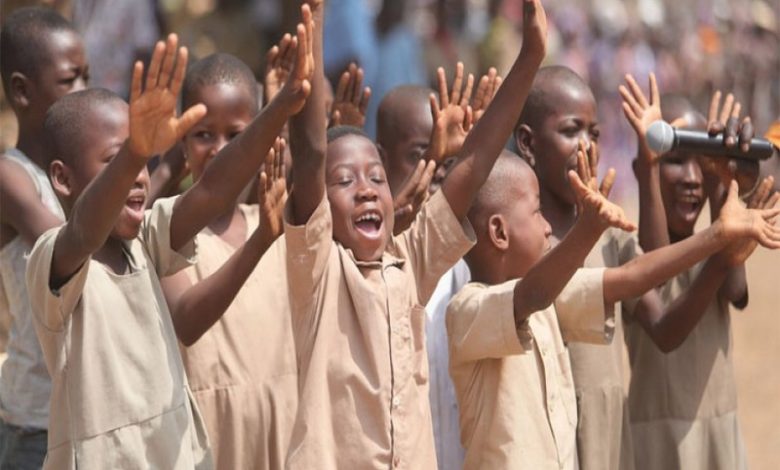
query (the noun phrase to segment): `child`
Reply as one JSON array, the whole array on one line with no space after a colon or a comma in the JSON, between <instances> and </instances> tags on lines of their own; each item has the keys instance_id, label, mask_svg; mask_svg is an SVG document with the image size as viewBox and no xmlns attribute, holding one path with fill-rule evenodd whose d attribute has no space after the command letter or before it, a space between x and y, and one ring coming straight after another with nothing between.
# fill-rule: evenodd
<instances>
[{"instance_id":1,"label":"child","mask_svg":"<svg viewBox=\"0 0 780 470\"><path fill-rule=\"evenodd\" d=\"M88 79L88 66L82 40L71 24L53 10L41 8L22 8L8 15L0 33L0 70L5 94L17 118L19 133L17 147L6 151L0 158L0 294L5 294L6 300L0 303L0 316L11 318L8 355L0 374L0 468L41 468L45 457L51 383L33 325L33 317L24 280L26 256L38 237L45 231L62 223L64 216L47 176L45 162L43 122L46 111L55 100L67 93L83 89Z\"/></svg>"},{"instance_id":2,"label":"child","mask_svg":"<svg viewBox=\"0 0 780 470\"><path fill-rule=\"evenodd\" d=\"M681 292L708 279L713 286L702 299L706 307L692 331L676 351L664 354L655 349L636 325L627 321L626 335L632 371L628 400L637 469L692 468L747 468L746 456L737 421L736 385L733 371L729 303L741 309L747 305L748 296L744 264L738 263L726 273L713 273L706 264L695 266L665 283L659 291L664 304L669 304ZM707 197L710 203L712 220L722 217L722 194L716 178L713 182L703 174L695 155L671 153L660 158L647 148L644 131L646 119L637 120L655 106L658 117L662 105L664 115L677 121L685 127L706 129L706 121L684 98L665 96L660 104L657 99L646 100L631 76L627 80L632 91L626 94L626 114L637 132L640 148L645 150L636 163L637 175L650 203L644 203L640 231L644 232L645 250L662 249L671 242L688 239L693 236L695 224ZM715 94L709 122L719 121L723 125L731 113L733 100L727 98L721 118L717 118L720 94ZM755 193L754 202L767 198L773 179L768 177ZM662 234L657 227L665 228Z\"/></svg>"},{"instance_id":3,"label":"child","mask_svg":"<svg viewBox=\"0 0 780 470\"><path fill-rule=\"evenodd\" d=\"M578 408L577 446L580 464L584 470L631 469L634 461L628 414L625 402L623 370L623 317L635 317L660 349L668 351L678 346L695 324L695 320L704 308L695 293L710 288L710 283L702 281L695 286L693 294L664 309L657 294L651 290L637 299L625 299L615 306L615 340L602 344L575 343L570 346L571 362ZM566 172L576 166L576 153L580 140L595 148L599 133L595 99L589 87L571 69L555 66L542 68L536 78L526 106L515 130L515 140L521 156L531 164L539 180L542 211L551 224L553 241L560 240L572 227L576 218L576 201L566 179ZM606 231L585 261L585 267L618 267L641 255L642 251L636 239L625 233L610 229ZM713 264L707 269L717 271L720 267Z\"/></svg>"},{"instance_id":4,"label":"child","mask_svg":"<svg viewBox=\"0 0 780 470\"><path fill-rule=\"evenodd\" d=\"M283 244L270 244L281 232L281 208L285 191L283 171L281 160L283 149L280 144L270 153L266 163L269 184L274 183L279 191L266 197L263 192L258 194L269 203L264 212L264 205L233 204L197 235L198 259L196 264L162 280L162 287L170 308L174 327L183 345L181 352L189 383L204 419L217 469L282 469L295 414L297 394L297 374L286 295L279 295L285 288ZM244 63L229 54L214 54L195 63L188 72L182 88L182 108L187 109L196 103L206 104L207 115L185 134L183 141L184 150L194 181L198 181L216 154L250 124L258 110L258 93L252 73Z\"/></svg>"},{"instance_id":5,"label":"child","mask_svg":"<svg viewBox=\"0 0 780 470\"><path fill-rule=\"evenodd\" d=\"M545 50L546 20L539 0L526 0L523 50L491 105L469 135L441 189L431 197L410 229L393 239L393 204L381 161L373 142L353 128L333 128L326 139L321 68L317 67L312 94L302 113L290 122L294 182L285 229L292 322L299 366L300 402L287 462L288 468L436 468L430 416L423 307L441 275L462 256L471 244L464 218L474 195L484 181L510 132ZM315 44L316 63L321 64L321 39L318 34ZM315 10L320 20L323 6L318 4Z\"/></svg>"},{"instance_id":6,"label":"child","mask_svg":"<svg viewBox=\"0 0 780 470\"><path fill-rule=\"evenodd\" d=\"M409 226L429 194L429 186L436 170L436 161L444 160L446 156L431 154L435 149L429 142L439 140L438 136L450 128L462 128L463 116L482 115L500 81L494 69L480 80L475 97L471 102L472 112L464 108L469 105L472 78L467 79L466 88L459 102L453 99L461 90L457 87L463 80L463 64L457 66L451 96L447 92L447 83L442 69L438 77L441 96L438 101L431 99L432 90L425 87L406 85L394 88L380 102L377 118L377 148L382 159L395 207L394 233L399 234ZM457 402L449 373L447 340L444 319L446 308L451 298L469 279L468 266L461 260L442 276L426 307L426 341L430 378L430 400L434 437L439 469L460 468L463 463L463 450L460 444ZM444 172L440 167L436 173L439 187ZM438 125L434 126L433 114L437 117ZM449 121L454 122L455 126L444 125ZM438 103L450 103L442 108Z\"/></svg>"},{"instance_id":7,"label":"child","mask_svg":"<svg viewBox=\"0 0 780 470\"><path fill-rule=\"evenodd\" d=\"M477 243L466 257L474 280L454 298L447 312L451 373L460 403L462 443L466 449L465 468L579 468L575 440L577 412L568 353L563 341L609 342L614 332L614 302L639 295L674 274L743 237L751 236L772 247L780 247L780 232L765 221L780 213L780 209L748 212L740 206L733 185L722 219L696 236L616 268L579 268L608 226L633 230L619 207L607 201L595 184L595 151L591 150L587 161L583 150L578 153L578 173L568 172L580 216L562 241L545 255L550 246L551 227L540 212L540 188L532 171L523 160L506 155L498 162L468 215L477 232ZM612 185L609 174L605 186Z\"/></svg>"},{"instance_id":8,"label":"child","mask_svg":"<svg viewBox=\"0 0 780 470\"><path fill-rule=\"evenodd\" d=\"M170 148L207 110L198 104L175 118L176 97L183 81L187 55L186 49L177 50L177 37L173 35L155 47L143 92L141 83L143 64L135 63L130 110L122 100L105 90L84 91L63 98L50 109L44 124L55 160L51 164L50 176L67 215L66 225L43 234L31 252L26 281L36 316L35 326L52 380L51 414L48 452L45 468L209 468L213 466L200 416L192 400L176 345L174 331L158 279L188 265L195 253L194 236L212 219L227 210L259 166L261 158L272 145L285 120L301 108L310 89L308 62L305 58L274 101L255 118L250 126L214 159L199 181L180 198L159 200L150 212L143 211L148 184L147 159ZM306 44L307 29L311 30L309 7L303 6L305 27L298 25L299 43Z\"/></svg>"}]
</instances>

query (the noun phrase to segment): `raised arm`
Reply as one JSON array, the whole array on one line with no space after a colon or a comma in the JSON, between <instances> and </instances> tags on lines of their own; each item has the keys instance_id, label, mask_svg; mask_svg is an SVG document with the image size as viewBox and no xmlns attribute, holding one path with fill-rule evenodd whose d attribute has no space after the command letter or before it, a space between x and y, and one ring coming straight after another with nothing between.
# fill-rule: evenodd
<instances>
[{"instance_id":1,"label":"raised arm","mask_svg":"<svg viewBox=\"0 0 780 470\"><path fill-rule=\"evenodd\" d=\"M264 157L271 148L288 118L299 112L303 107L311 91L312 63L310 34L314 28L312 16L308 5L303 5L302 10L303 23L297 26L297 35L292 44L297 48L296 63L282 88L271 101L254 119L246 129L222 149L208 166L200 179L176 201L171 223L171 247L178 250L212 220L229 209L257 171Z\"/></svg>"},{"instance_id":2,"label":"raised arm","mask_svg":"<svg viewBox=\"0 0 780 470\"><path fill-rule=\"evenodd\" d=\"M516 284L514 294L514 309L516 325L521 325L528 316L549 306L558 296L574 274L580 267L605 229L612 226L627 230L634 230L635 226L627 220L621 208L606 199L614 182L615 174L614 170L610 170L599 188L596 178L597 152L595 142L586 153L582 141L578 153L578 172L570 172L569 179L577 197L579 217L574 225L560 243L531 268L521 281Z\"/></svg>"},{"instance_id":3,"label":"raised arm","mask_svg":"<svg viewBox=\"0 0 780 470\"><path fill-rule=\"evenodd\" d=\"M724 248L731 243L749 238L766 247L773 249L780 248L780 229L774 226L774 220L780 212L780 208L775 206L765 209L749 209L742 206L739 200L737 183L733 181L729 187L728 196L721 211L721 216L709 227L681 241L643 255L620 267L607 269L604 278L604 301L610 303L637 297Z\"/></svg>"},{"instance_id":4,"label":"raised arm","mask_svg":"<svg viewBox=\"0 0 780 470\"><path fill-rule=\"evenodd\" d=\"M649 100L644 94L635 79L630 74L625 76L626 84L618 87L623 100L622 106L625 116L636 133L638 146L637 160L634 167L639 189L639 225L638 236L640 245L646 253L670 243L667 225L667 220L660 189L659 155L654 152L649 148L646 136L647 128L654 122L662 119L659 92L655 76L652 72L649 76Z\"/></svg>"},{"instance_id":5,"label":"raised arm","mask_svg":"<svg viewBox=\"0 0 780 470\"><path fill-rule=\"evenodd\" d=\"M325 195L325 159L327 147L327 119L325 105L325 82L322 51L323 47L324 2L320 0L310 0L303 8L310 8L316 25L311 38L313 74L311 80L311 93L301 112L290 120L290 146L293 159L293 190L291 194L294 224L299 225L305 224Z\"/></svg>"},{"instance_id":6,"label":"raised arm","mask_svg":"<svg viewBox=\"0 0 780 470\"><path fill-rule=\"evenodd\" d=\"M189 128L205 115L207 109L202 105L193 106L179 118L175 117L176 100L183 80L187 59L187 48L177 49L177 36L172 34L168 38L166 43L158 42L154 50L146 78L146 88L142 91L143 64L139 61L134 65L129 110L129 137L117 154L85 189L76 202L64 229L59 232L54 249L51 270L50 287L57 288L69 279L88 258L105 244L136 180L150 158L167 150L179 140Z\"/></svg>"},{"instance_id":7,"label":"raised arm","mask_svg":"<svg viewBox=\"0 0 780 470\"><path fill-rule=\"evenodd\" d=\"M260 210L260 221L257 228L246 242L213 274L193 285L185 271L181 271L174 275L162 280L162 287L171 312L173 323L178 337L185 346L192 345L214 324L218 321L229 307L261 258L275 240L281 235L283 210L287 198L285 172L282 159L284 140L278 139L273 149L269 152L265 162L265 170L261 173L258 186L258 195Z\"/></svg>"},{"instance_id":8,"label":"raised arm","mask_svg":"<svg viewBox=\"0 0 780 470\"><path fill-rule=\"evenodd\" d=\"M744 238L735 242L709 258L696 278L688 288L668 306L664 307L655 290L650 291L642 296L635 312L636 319L658 347L665 352L676 349L687 337L699 321L710 303L719 295L730 301L728 294L723 291L728 279L738 267L742 266L758 245L752 238ZM769 194L774 180L770 177L764 180L758 190L753 196L748 206L753 209L767 209L775 206L780 198L780 194Z\"/></svg>"},{"instance_id":9,"label":"raised arm","mask_svg":"<svg viewBox=\"0 0 780 470\"><path fill-rule=\"evenodd\" d=\"M525 103L535 75L544 57L546 48L547 20L540 0L523 0L524 16L522 49L505 80L482 117L467 136L458 157L443 184L442 189L455 215L460 219L465 218L477 192L486 180L495 162L509 137Z\"/></svg>"}]
</instances>

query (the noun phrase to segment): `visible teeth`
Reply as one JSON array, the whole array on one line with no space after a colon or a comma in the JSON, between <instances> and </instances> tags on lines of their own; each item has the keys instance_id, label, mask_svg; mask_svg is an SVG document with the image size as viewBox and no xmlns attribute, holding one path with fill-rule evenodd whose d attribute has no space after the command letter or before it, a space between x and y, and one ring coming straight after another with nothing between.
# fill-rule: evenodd
<instances>
[{"instance_id":1,"label":"visible teeth","mask_svg":"<svg viewBox=\"0 0 780 470\"><path fill-rule=\"evenodd\" d=\"M378 222L380 219L378 215L374 213L368 213L361 216L357 219L357 222L369 221Z\"/></svg>"}]
</instances>

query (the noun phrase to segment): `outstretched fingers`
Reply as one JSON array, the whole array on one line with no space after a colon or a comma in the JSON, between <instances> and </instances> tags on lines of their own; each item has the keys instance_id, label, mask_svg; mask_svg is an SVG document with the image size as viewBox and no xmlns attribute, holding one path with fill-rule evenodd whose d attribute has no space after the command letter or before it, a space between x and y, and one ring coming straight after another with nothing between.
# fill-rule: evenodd
<instances>
[{"instance_id":1,"label":"outstretched fingers","mask_svg":"<svg viewBox=\"0 0 780 470\"><path fill-rule=\"evenodd\" d=\"M184 81L188 59L188 49L185 47L179 48L176 66L170 84L170 91L174 96L178 96Z\"/></svg>"},{"instance_id":2,"label":"outstretched fingers","mask_svg":"<svg viewBox=\"0 0 780 470\"><path fill-rule=\"evenodd\" d=\"M609 168L600 186L599 191L605 198L608 198L610 194L614 184L616 177L616 170L613 168Z\"/></svg>"}]
</instances>

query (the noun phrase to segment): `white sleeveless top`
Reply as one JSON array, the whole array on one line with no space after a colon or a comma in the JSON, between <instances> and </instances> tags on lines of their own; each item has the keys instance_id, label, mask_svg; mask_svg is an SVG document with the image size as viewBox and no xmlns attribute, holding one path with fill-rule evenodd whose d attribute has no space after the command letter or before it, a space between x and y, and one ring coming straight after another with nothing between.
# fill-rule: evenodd
<instances>
[{"instance_id":1,"label":"white sleeveless top","mask_svg":"<svg viewBox=\"0 0 780 470\"><path fill-rule=\"evenodd\" d=\"M49 404L51 384L42 353L34 328L33 319L25 282L27 259L31 247L26 244L20 235L0 249L0 295L0 315L10 314L11 324L7 349L7 357L0 372L0 417L6 422L17 426L44 429L48 428ZM23 167L33 182L42 202L53 213L64 220L64 214L45 172L18 149L7 149L4 156Z\"/></svg>"}]
</instances>

